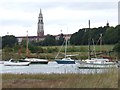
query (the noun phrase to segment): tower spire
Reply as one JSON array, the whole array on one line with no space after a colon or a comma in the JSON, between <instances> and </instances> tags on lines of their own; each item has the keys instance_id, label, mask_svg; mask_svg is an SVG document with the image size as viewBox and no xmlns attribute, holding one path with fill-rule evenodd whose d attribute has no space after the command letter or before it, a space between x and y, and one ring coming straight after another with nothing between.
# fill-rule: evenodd
<instances>
[{"instance_id":1,"label":"tower spire","mask_svg":"<svg viewBox=\"0 0 120 90\"><path fill-rule=\"evenodd\" d=\"M39 38L44 36L44 28L43 17L41 8L39 13L38 20L38 27L37 31L38 41L39 39Z\"/></svg>"},{"instance_id":2,"label":"tower spire","mask_svg":"<svg viewBox=\"0 0 120 90\"><path fill-rule=\"evenodd\" d=\"M39 17L42 17L42 11L40 7L40 10Z\"/></svg>"},{"instance_id":3,"label":"tower spire","mask_svg":"<svg viewBox=\"0 0 120 90\"><path fill-rule=\"evenodd\" d=\"M42 14L41 9L40 7L40 14Z\"/></svg>"}]
</instances>

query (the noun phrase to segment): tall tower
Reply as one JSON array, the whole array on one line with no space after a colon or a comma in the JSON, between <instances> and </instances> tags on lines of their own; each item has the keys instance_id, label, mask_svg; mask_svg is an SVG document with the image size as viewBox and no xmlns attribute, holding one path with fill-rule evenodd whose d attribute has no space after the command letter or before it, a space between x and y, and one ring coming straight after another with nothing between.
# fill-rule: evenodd
<instances>
[{"instance_id":1,"label":"tall tower","mask_svg":"<svg viewBox=\"0 0 120 90\"><path fill-rule=\"evenodd\" d=\"M38 38L41 37L45 36L44 35L44 28L43 17L41 9L40 10L40 11L38 19L38 25L37 34Z\"/></svg>"}]
</instances>

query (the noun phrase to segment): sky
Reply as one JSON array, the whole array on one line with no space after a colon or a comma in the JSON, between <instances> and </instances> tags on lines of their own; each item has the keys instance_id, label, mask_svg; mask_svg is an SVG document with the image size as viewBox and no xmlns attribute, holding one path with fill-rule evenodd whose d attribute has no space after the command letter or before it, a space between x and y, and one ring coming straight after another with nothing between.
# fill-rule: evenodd
<instances>
[{"instance_id":1,"label":"sky","mask_svg":"<svg viewBox=\"0 0 120 90\"><path fill-rule=\"evenodd\" d=\"M80 29L89 27L88 26L88 20L92 21L91 22L91 28L103 26L105 26L108 20L110 26L114 26L118 25L118 1L120 0L0 0L0 36L9 35L22 36L26 36L27 30L29 36L36 36L37 34L37 30L38 16L41 8L43 16L44 26L44 31L45 35L49 34L54 35L60 34L61 32L65 34L72 34L78 31Z\"/></svg>"}]
</instances>

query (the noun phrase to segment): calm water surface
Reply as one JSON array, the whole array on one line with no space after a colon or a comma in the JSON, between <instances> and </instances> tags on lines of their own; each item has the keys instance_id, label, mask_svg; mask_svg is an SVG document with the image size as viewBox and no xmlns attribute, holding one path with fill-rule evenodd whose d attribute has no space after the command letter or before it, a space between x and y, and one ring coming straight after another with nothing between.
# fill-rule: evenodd
<instances>
[{"instance_id":1,"label":"calm water surface","mask_svg":"<svg viewBox=\"0 0 120 90\"><path fill-rule=\"evenodd\" d=\"M62 64L58 64L55 62L50 62L47 64L31 64L28 66L5 66L2 64L0 64L1 71L0 73L12 73L16 74L20 73L19 74L23 73L30 74L34 74L43 73L41 74L45 73L43 74L58 73L86 73L84 74L93 73L101 73L107 71L104 69L79 69L78 66L80 64L64 64L66 65Z\"/></svg>"}]
</instances>

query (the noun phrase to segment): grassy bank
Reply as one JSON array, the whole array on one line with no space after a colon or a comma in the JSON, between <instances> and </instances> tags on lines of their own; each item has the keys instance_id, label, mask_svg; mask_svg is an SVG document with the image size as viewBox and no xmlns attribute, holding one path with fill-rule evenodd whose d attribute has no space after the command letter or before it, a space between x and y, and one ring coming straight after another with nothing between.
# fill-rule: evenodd
<instances>
[{"instance_id":1,"label":"grassy bank","mask_svg":"<svg viewBox=\"0 0 120 90\"><path fill-rule=\"evenodd\" d=\"M50 46L42 47L40 46L41 49L40 50L38 49L37 51L39 52L35 53L30 53L30 55L40 58L51 60L54 60L61 47L62 46ZM79 54L76 56L72 57L72 58L77 60L84 59L88 58L88 48L87 44L86 46L80 45L82 46L68 46L67 50L67 54ZM26 51L25 47L24 50L21 54L20 56L17 49L16 51L14 48L14 50L9 48L10 49L3 49L2 54L2 59L5 60L9 60L11 58L17 59L21 58L26 57L26 56L25 49ZM99 45L95 45L96 51L95 49L96 53L99 53L101 50L105 52L110 51L113 49L114 45L102 45L102 50ZM58 58L63 58L64 56L64 46L61 50L59 55ZM114 53L111 53L111 55L114 59L115 57ZM94 47L91 47L91 49L94 49ZM41 53L40 51L41 50Z\"/></svg>"},{"instance_id":2,"label":"grassy bank","mask_svg":"<svg viewBox=\"0 0 120 90\"><path fill-rule=\"evenodd\" d=\"M3 74L2 77L2 82L3 80L2 84L3 88L117 88L118 86L118 74L117 70L114 70L107 73L97 74Z\"/></svg>"}]
</instances>

